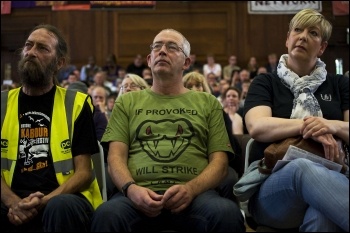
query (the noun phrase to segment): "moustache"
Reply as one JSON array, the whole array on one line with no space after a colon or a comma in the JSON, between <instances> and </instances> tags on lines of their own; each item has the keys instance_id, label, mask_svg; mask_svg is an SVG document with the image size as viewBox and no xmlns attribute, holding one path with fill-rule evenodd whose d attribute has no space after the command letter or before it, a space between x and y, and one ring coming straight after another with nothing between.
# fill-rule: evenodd
<instances>
[{"instance_id":1,"label":"moustache","mask_svg":"<svg viewBox=\"0 0 350 233\"><path fill-rule=\"evenodd\" d=\"M35 64L38 65L38 62L34 59L36 58L32 58L28 57L29 58L24 58L23 61L23 63L30 62Z\"/></svg>"}]
</instances>

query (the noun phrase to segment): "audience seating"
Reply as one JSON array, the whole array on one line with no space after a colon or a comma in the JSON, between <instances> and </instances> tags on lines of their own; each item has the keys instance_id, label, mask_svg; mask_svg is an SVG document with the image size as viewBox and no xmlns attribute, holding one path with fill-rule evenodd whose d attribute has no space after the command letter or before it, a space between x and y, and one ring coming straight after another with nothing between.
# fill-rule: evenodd
<instances>
[{"instance_id":1,"label":"audience seating","mask_svg":"<svg viewBox=\"0 0 350 233\"><path fill-rule=\"evenodd\" d=\"M277 229L262 225L257 224L251 216L248 210L248 202L241 202L240 205L243 210L245 214L245 219L248 226L257 232L298 232L299 230L298 228L284 229ZM250 152L254 143L254 139L250 137L249 136L249 140L244 142L246 142L246 145L242 144L242 147L245 146L244 153L245 156L244 161L244 171L246 171L249 165ZM242 149L242 154L243 152L243 147Z\"/></svg>"},{"instance_id":2,"label":"audience seating","mask_svg":"<svg viewBox=\"0 0 350 233\"><path fill-rule=\"evenodd\" d=\"M105 169L104 156L104 152L102 147L99 141L98 142L99 148L99 152L92 155L93 166L96 176L101 192L104 203L105 202L107 201L107 193L106 176Z\"/></svg>"}]
</instances>

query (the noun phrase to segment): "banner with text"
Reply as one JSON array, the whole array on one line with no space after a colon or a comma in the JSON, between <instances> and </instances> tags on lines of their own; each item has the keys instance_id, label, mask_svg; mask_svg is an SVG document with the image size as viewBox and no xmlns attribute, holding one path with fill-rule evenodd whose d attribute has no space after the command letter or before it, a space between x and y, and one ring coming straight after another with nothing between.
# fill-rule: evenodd
<instances>
[{"instance_id":1,"label":"banner with text","mask_svg":"<svg viewBox=\"0 0 350 233\"><path fill-rule=\"evenodd\" d=\"M322 11L322 2L320 1L248 1L248 13L251 14L294 14L303 9L308 8L314 9L320 12Z\"/></svg>"}]
</instances>

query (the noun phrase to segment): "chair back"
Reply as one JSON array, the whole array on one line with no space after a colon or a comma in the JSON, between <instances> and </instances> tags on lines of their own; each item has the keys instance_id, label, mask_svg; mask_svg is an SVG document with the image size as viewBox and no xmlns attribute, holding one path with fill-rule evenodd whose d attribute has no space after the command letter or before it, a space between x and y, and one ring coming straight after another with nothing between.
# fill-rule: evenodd
<instances>
[{"instance_id":1,"label":"chair back","mask_svg":"<svg viewBox=\"0 0 350 233\"><path fill-rule=\"evenodd\" d=\"M105 168L104 157L104 153L103 148L100 142L98 140L99 152L92 155L92 157L93 165L96 176L102 196L103 201L106 202L107 200L107 196L106 177Z\"/></svg>"},{"instance_id":2,"label":"chair back","mask_svg":"<svg viewBox=\"0 0 350 233\"><path fill-rule=\"evenodd\" d=\"M250 138L246 145L245 154L245 160L244 171L245 173L249 165L249 157L250 153L254 140L253 138Z\"/></svg>"}]
</instances>

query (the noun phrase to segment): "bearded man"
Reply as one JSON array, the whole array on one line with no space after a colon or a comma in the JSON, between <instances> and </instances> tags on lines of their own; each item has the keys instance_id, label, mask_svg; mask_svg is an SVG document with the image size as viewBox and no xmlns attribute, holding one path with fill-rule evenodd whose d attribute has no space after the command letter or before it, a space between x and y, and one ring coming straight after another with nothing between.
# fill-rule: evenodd
<instances>
[{"instance_id":1,"label":"bearded man","mask_svg":"<svg viewBox=\"0 0 350 233\"><path fill-rule=\"evenodd\" d=\"M57 72L68 62L68 46L61 33L57 28L51 25L38 25L30 33L21 51L21 58L18 64L18 71L22 87L1 93L1 191L1 222L5 231L90 231L90 220L94 211L102 202L101 194L92 168L91 155L99 151L93 121L93 107L91 97L85 94L63 88L57 85Z\"/></svg>"}]
</instances>

